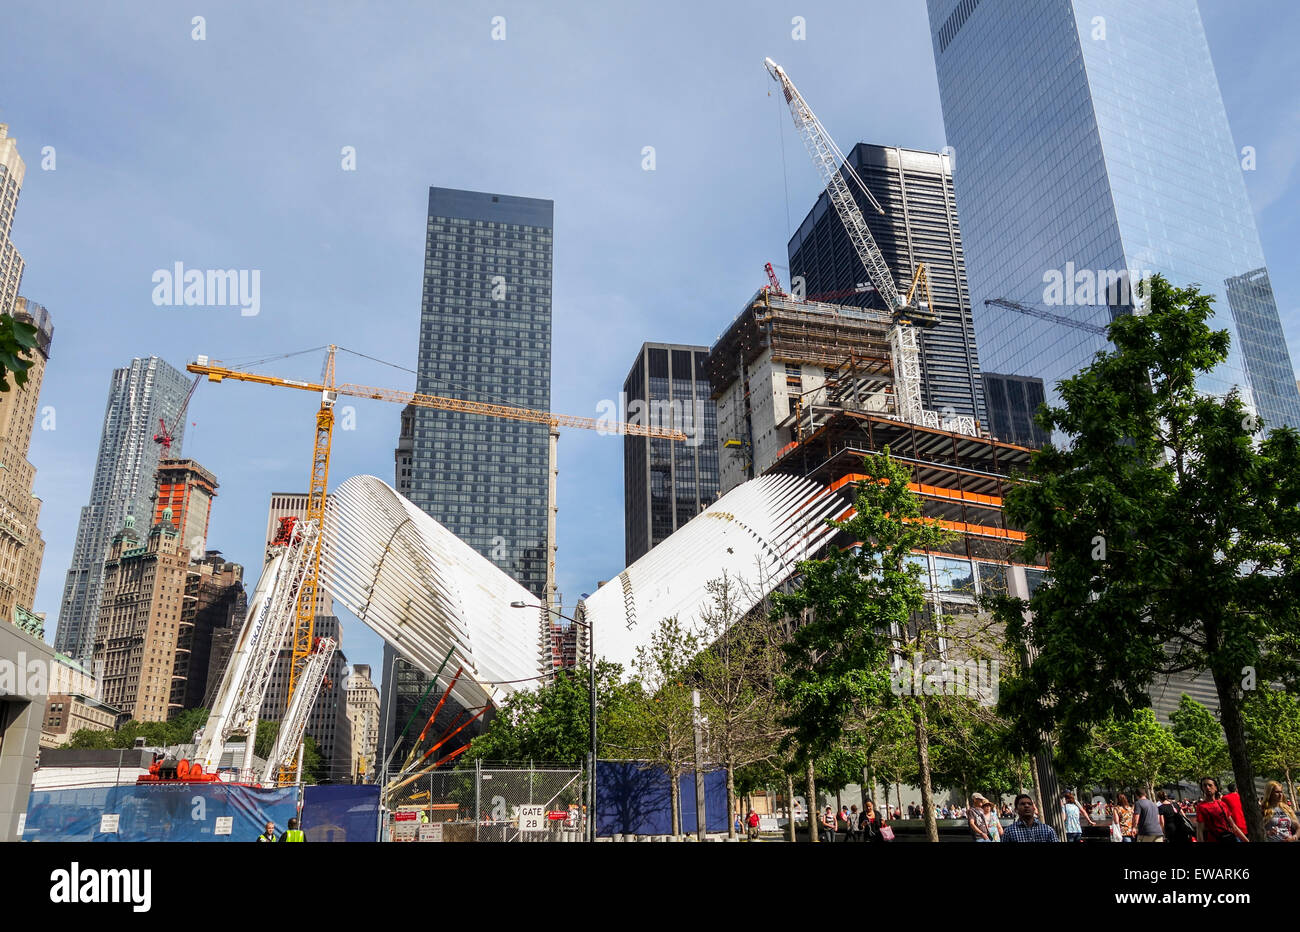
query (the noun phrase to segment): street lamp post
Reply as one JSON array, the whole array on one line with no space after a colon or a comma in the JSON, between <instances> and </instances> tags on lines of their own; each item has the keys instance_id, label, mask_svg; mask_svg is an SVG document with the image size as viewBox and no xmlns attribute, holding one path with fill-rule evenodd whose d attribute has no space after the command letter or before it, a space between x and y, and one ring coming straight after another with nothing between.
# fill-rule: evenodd
<instances>
[{"instance_id":1,"label":"street lamp post","mask_svg":"<svg viewBox=\"0 0 1300 932\"><path fill-rule=\"evenodd\" d=\"M521 608L544 609L586 630L589 650L589 745L589 774L587 798L587 841L595 842L595 788L597 753L596 692L594 630L590 624L579 621L555 609L538 605L530 605L521 601L512 601L511 608Z\"/></svg>"}]
</instances>

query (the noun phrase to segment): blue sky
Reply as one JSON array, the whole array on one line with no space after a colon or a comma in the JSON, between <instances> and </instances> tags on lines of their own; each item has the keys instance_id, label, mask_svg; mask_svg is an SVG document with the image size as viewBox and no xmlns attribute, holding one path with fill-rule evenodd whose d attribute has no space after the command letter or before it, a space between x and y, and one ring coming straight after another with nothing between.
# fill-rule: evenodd
<instances>
[{"instance_id":1,"label":"blue sky","mask_svg":"<svg viewBox=\"0 0 1300 932\"><path fill-rule=\"evenodd\" d=\"M138 355L158 354L179 368L202 352L227 361L277 355L331 342L414 369L428 186L435 185L554 199L553 410L594 417L600 400L615 397L643 340L710 344L764 279L764 261L784 266L786 239L818 194L817 180L761 61L768 55L785 66L844 150L857 140L938 150L944 137L925 7L922 1L839 3L343 3L77 4L53 0L9 9L0 43L0 114L29 166L12 235L27 262L22 294L49 307L57 330L40 403L56 408L56 429L36 432L31 451L47 546L36 608L48 613L51 638L81 506L86 504L111 370ZM1236 145L1257 148L1257 169L1245 174L1293 357L1300 360L1300 210L1300 99L1296 95L1300 6L1285 0L1202 0L1201 9ZM305 488L316 402L311 395L249 385L204 383L191 405L183 452L213 470L220 482L208 543L246 566L249 588L256 581L270 492ZM560 442L559 582L567 603L623 568L622 443L615 438L568 430ZM188 267L261 269L261 313L245 318L234 308L153 306L151 276L179 261ZM392 481L399 408L359 400L355 430L336 432L330 484L367 472ZM409 374L344 355L339 380L413 388ZM344 649L350 660L380 666L380 640L345 615ZM261 367L294 379L318 376L322 354ZM357 171L341 170L342 147L355 146ZM656 147L656 171L642 171L642 147ZM494 16L505 16L506 40L491 39ZM44 146L54 146L56 170L40 169ZM192 39L194 15L205 16L206 39ZM790 36L795 15L806 20L806 40Z\"/></svg>"}]
</instances>

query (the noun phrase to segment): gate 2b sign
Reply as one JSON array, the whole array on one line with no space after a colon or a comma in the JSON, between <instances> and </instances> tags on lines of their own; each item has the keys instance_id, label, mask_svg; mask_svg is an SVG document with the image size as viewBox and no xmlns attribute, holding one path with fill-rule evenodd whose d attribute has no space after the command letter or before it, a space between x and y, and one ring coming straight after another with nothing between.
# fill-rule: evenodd
<instances>
[{"instance_id":1,"label":"gate 2b sign","mask_svg":"<svg viewBox=\"0 0 1300 932\"><path fill-rule=\"evenodd\" d=\"M520 832L541 832L546 831L547 825L546 808L542 805L519 806L518 825Z\"/></svg>"}]
</instances>

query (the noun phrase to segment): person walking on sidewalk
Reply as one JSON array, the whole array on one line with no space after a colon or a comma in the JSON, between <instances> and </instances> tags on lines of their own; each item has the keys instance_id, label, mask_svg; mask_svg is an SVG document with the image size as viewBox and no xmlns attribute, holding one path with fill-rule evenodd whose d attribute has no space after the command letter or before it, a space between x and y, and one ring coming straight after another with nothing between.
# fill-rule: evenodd
<instances>
[{"instance_id":1,"label":"person walking on sidewalk","mask_svg":"<svg viewBox=\"0 0 1300 932\"><path fill-rule=\"evenodd\" d=\"M751 809L747 818L748 830L748 836L750 841L754 841L758 840L760 819L755 810Z\"/></svg>"},{"instance_id":2,"label":"person walking on sidewalk","mask_svg":"<svg viewBox=\"0 0 1300 932\"><path fill-rule=\"evenodd\" d=\"M1164 821L1156 806L1147 796L1146 788L1139 788L1136 792L1137 797L1135 810L1136 838L1138 842L1164 842Z\"/></svg>"}]
</instances>

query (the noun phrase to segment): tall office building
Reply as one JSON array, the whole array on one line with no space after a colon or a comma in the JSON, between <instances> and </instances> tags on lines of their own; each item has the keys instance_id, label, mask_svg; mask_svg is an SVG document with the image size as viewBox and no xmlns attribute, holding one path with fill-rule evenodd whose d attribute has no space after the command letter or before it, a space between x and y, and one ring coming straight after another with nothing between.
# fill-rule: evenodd
<instances>
[{"instance_id":1,"label":"tall office building","mask_svg":"<svg viewBox=\"0 0 1300 932\"><path fill-rule=\"evenodd\" d=\"M1059 380L1078 371L1108 342L1096 333L983 303L998 296L1029 305L1052 305L1053 314L1086 324L1104 325L1134 306L1125 284L1149 272L1162 274L1178 287L1194 283L1215 297L1213 328L1229 331L1232 343L1229 359L1197 384L1206 393L1221 394L1238 385L1266 423L1300 425L1300 399L1256 227L1195 0L927 0L947 141L954 150L956 187L965 236L968 278L982 365L991 372L1042 378L1051 397Z\"/></svg>"},{"instance_id":2,"label":"tall office building","mask_svg":"<svg viewBox=\"0 0 1300 932\"><path fill-rule=\"evenodd\" d=\"M429 192L416 391L541 410L550 409L550 374L553 201L432 187ZM395 486L403 495L543 601L547 582L548 432L547 425L410 406L402 412L402 431L395 454ZM391 751L429 679L386 644L381 692L381 755ZM401 740L395 759L400 764L411 738Z\"/></svg>"},{"instance_id":3,"label":"tall office building","mask_svg":"<svg viewBox=\"0 0 1300 932\"><path fill-rule=\"evenodd\" d=\"M550 408L552 233L553 202L546 200L435 188L430 188L416 391L543 410ZM541 599L545 593L547 555L548 433L547 425L418 407L414 412L410 500Z\"/></svg>"},{"instance_id":4,"label":"tall office building","mask_svg":"<svg viewBox=\"0 0 1300 932\"><path fill-rule=\"evenodd\" d=\"M39 395L52 340L53 326L45 308L21 296L13 303L12 316L37 328L35 349L30 355L31 363L25 384L0 394L0 479L0 619L17 623L34 633L42 629L32 612L45 546L38 523L41 501L32 494L35 470L28 457L32 435L37 420Z\"/></svg>"},{"instance_id":5,"label":"tall office building","mask_svg":"<svg viewBox=\"0 0 1300 932\"><path fill-rule=\"evenodd\" d=\"M711 399L711 386L704 366L709 347L653 343L644 343L623 386L624 420L647 425L680 429L689 438L684 442L665 439L625 436L624 447L625 499L625 565L630 565L717 499L719 490L716 404Z\"/></svg>"},{"instance_id":6,"label":"tall office building","mask_svg":"<svg viewBox=\"0 0 1300 932\"><path fill-rule=\"evenodd\" d=\"M152 439L160 420L175 425L171 454L179 457L185 425L177 420L190 386L185 376L156 356L134 359L130 365L114 370L88 505L82 508L71 565L67 573L55 641L55 649L88 666L95 638L95 621L99 614L102 576L112 536L122 527L128 514L146 528L153 513L154 480L162 447Z\"/></svg>"},{"instance_id":7,"label":"tall office building","mask_svg":"<svg viewBox=\"0 0 1300 932\"><path fill-rule=\"evenodd\" d=\"M18 297L24 266L24 260L10 240L10 233L15 216L18 198L25 176L25 164L18 152L16 140L8 136L8 126L0 122L0 313L10 313Z\"/></svg>"},{"instance_id":8,"label":"tall office building","mask_svg":"<svg viewBox=\"0 0 1300 932\"><path fill-rule=\"evenodd\" d=\"M950 159L941 153L858 143L845 158L886 212L881 216L854 184L849 185L873 237L904 295L918 264L925 263L935 311L941 316L937 327L919 332L923 406L946 416L969 415L986 422L974 327ZM856 287L870 280L827 194L823 192L788 244L789 264L792 283L802 277L805 296L844 305L890 310L873 288L861 293Z\"/></svg>"}]
</instances>

